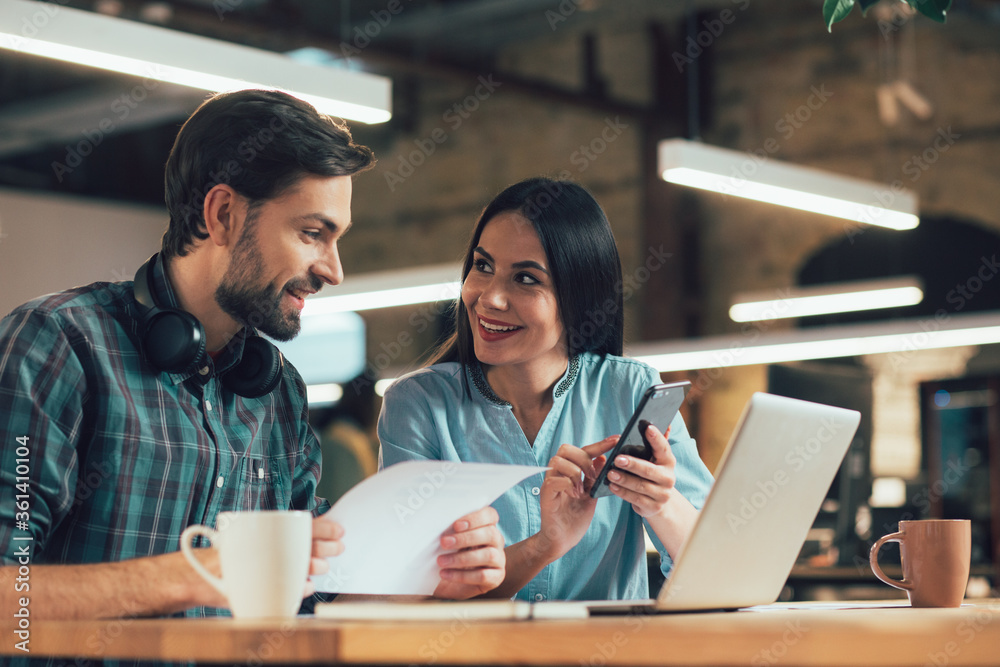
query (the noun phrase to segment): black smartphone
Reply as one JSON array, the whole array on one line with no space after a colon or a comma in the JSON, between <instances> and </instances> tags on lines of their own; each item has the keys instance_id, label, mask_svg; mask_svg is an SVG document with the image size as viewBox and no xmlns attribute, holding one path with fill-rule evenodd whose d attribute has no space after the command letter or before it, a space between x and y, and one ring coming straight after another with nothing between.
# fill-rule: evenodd
<instances>
[{"instance_id":1,"label":"black smartphone","mask_svg":"<svg viewBox=\"0 0 1000 667\"><path fill-rule=\"evenodd\" d=\"M690 387L690 381L655 385L646 391L615 446L607 455L607 460L591 488L590 495L595 498L611 495L608 485L607 473L616 468L612 463L618 455L627 455L651 461L653 454L652 448L645 438L646 428L651 424L657 427L661 432L665 432L675 417Z\"/></svg>"}]
</instances>

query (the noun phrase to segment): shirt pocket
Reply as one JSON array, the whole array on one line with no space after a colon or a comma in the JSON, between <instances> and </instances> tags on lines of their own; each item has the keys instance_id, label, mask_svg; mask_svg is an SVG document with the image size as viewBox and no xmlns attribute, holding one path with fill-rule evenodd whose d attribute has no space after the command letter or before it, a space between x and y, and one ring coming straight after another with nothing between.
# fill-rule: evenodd
<instances>
[{"instance_id":1,"label":"shirt pocket","mask_svg":"<svg viewBox=\"0 0 1000 667\"><path fill-rule=\"evenodd\" d=\"M290 508L291 498L291 476L288 459L281 457L244 456L240 463L238 473L238 505L240 510L286 510Z\"/></svg>"}]
</instances>

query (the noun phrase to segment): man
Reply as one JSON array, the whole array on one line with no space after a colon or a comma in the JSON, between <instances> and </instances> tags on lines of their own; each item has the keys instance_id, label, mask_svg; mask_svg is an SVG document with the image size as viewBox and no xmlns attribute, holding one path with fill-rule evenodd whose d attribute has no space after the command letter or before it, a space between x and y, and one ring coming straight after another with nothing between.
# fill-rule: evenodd
<instances>
[{"instance_id":1,"label":"man","mask_svg":"<svg viewBox=\"0 0 1000 667\"><path fill-rule=\"evenodd\" d=\"M256 331L283 341L297 335L303 300L326 284L338 285L343 277L337 242L351 225L352 176L374 164L370 149L354 143L348 130L294 97L274 91L244 91L218 95L205 102L182 127L166 165L166 200L171 219L159 254L141 268L133 283L98 283L35 299L0 321L0 608L11 610L17 598L29 596L31 618L84 618L177 613L213 614L227 602L198 576L178 552L180 531L194 523L213 525L220 510L299 509L314 512L312 573L326 570L326 557L341 553L342 528L320 516L329 506L314 495L320 471L320 447L308 423L302 377ZM491 507L461 519L441 543L456 550L435 594L440 597L467 598L494 588L504 577L503 545ZM198 550L208 568L219 571L214 548ZM28 588L17 580L29 562Z\"/></svg>"}]
</instances>

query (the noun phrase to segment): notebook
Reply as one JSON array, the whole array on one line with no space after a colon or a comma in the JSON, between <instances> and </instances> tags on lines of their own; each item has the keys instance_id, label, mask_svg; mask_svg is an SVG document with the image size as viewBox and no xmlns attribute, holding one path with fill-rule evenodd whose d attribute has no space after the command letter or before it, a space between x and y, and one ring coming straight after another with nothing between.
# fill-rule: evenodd
<instances>
[{"instance_id":1,"label":"notebook","mask_svg":"<svg viewBox=\"0 0 1000 667\"><path fill-rule=\"evenodd\" d=\"M678 554L673 569L655 600L581 602L591 615L734 609L776 602L830 486L860 424L860 412L763 393L755 393L748 402L718 466L714 482L694 528Z\"/></svg>"}]
</instances>

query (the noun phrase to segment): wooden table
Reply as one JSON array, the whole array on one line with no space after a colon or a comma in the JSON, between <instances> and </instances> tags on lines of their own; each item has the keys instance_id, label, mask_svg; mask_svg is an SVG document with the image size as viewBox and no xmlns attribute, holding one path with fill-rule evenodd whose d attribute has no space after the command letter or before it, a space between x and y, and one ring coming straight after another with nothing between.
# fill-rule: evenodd
<instances>
[{"instance_id":1,"label":"wooden table","mask_svg":"<svg viewBox=\"0 0 1000 667\"><path fill-rule=\"evenodd\" d=\"M835 609L820 603L796 607L776 606L770 610L597 618L579 621L468 621L461 618L438 622L347 622L302 617L284 622L254 622L225 619L131 619L95 621L31 621L30 656L131 658L248 664L285 663L371 664L580 665L797 665L811 666L880 665L997 665L1000 661L1000 599L979 601L956 609L875 608ZM4 629L0 655L26 655L14 649L11 631Z\"/></svg>"}]
</instances>

